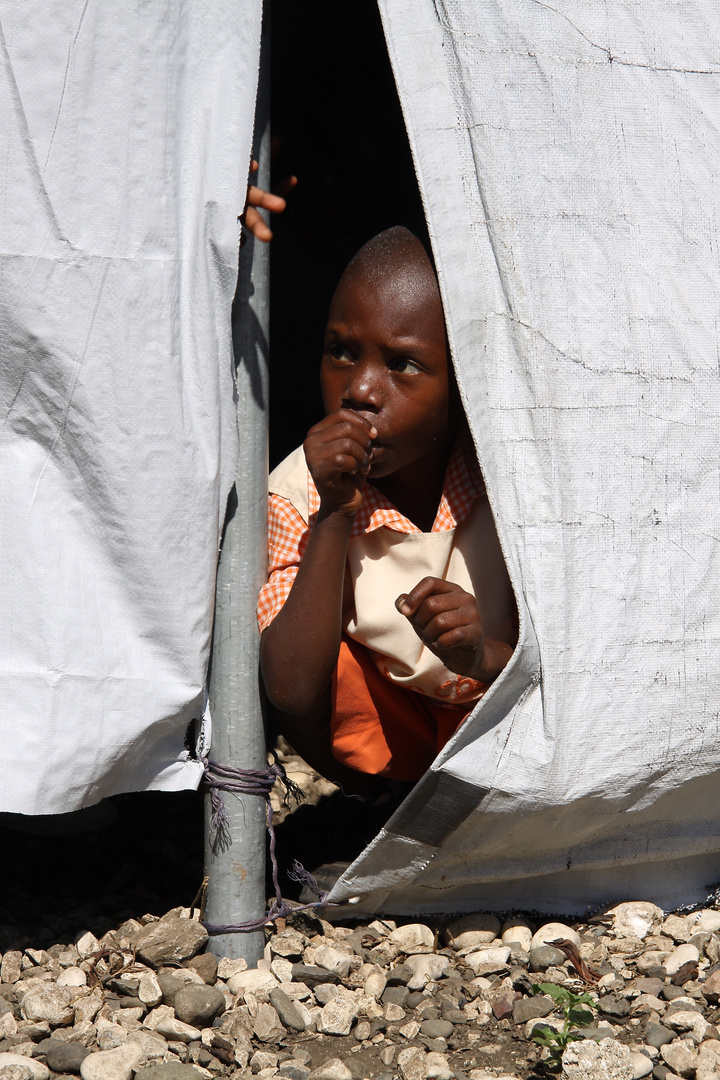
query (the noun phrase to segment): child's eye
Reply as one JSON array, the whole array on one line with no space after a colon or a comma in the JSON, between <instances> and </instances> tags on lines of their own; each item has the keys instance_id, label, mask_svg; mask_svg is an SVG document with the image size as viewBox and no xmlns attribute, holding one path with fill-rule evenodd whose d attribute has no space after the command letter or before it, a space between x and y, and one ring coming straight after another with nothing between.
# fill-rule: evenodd
<instances>
[{"instance_id":1,"label":"child's eye","mask_svg":"<svg viewBox=\"0 0 720 1080\"><path fill-rule=\"evenodd\" d=\"M421 368L416 363L409 359L400 357L393 361L393 369L398 372L404 374L418 374L421 372Z\"/></svg>"},{"instance_id":2,"label":"child's eye","mask_svg":"<svg viewBox=\"0 0 720 1080\"><path fill-rule=\"evenodd\" d=\"M327 352L330 358L337 362L344 363L348 363L352 361L353 357L348 349L340 345L336 345L329 348Z\"/></svg>"}]
</instances>

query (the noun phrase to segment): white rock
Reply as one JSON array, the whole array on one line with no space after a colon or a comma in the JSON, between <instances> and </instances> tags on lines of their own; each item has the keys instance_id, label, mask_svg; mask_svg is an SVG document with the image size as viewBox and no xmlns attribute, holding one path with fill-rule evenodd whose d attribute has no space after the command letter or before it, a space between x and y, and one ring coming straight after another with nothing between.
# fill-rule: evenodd
<instances>
[{"instance_id":1,"label":"white rock","mask_svg":"<svg viewBox=\"0 0 720 1080\"><path fill-rule=\"evenodd\" d=\"M501 939L503 944L518 943L525 951L529 951L532 938L532 930L529 925L519 920L509 920L504 923L501 932Z\"/></svg>"},{"instance_id":2,"label":"white rock","mask_svg":"<svg viewBox=\"0 0 720 1080\"><path fill-rule=\"evenodd\" d=\"M454 1072L449 1066L447 1055L435 1052L431 1052L427 1054L426 1061L427 1070L426 1072L427 1080L453 1080L454 1076Z\"/></svg>"},{"instance_id":3,"label":"white rock","mask_svg":"<svg viewBox=\"0 0 720 1080\"><path fill-rule=\"evenodd\" d=\"M292 962L281 956L275 956L270 965L270 969L272 973L280 983L290 983L292 980Z\"/></svg>"},{"instance_id":4,"label":"white rock","mask_svg":"<svg viewBox=\"0 0 720 1080\"><path fill-rule=\"evenodd\" d=\"M75 1012L75 1024L87 1022L91 1022L95 1019L103 1004L103 996L100 988L96 987L90 993L79 996L74 999L73 1004Z\"/></svg>"},{"instance_id":5,"label":"white rock","mask_svg":"<svg viewBox=\"0 0 720 1080\"><path fill-rule=\"evenodd\" d=\"M556 1017L549 1016L545 1018L532 1018L525 1023L524 1030L525 1039L532 1039L534 1029L539 1026L548 1026L557 1031L563 1030L563 1021Z\"/></svg>"},{"instance_id":6,"label":"white rock","mask_svg":"<svg viewBox=\"0 0 720 1080\"><path fill-rule=\"evenodd\" d=\"M691 935L689 928L688 920L681 916L675 915L671 915L666 918L662 924L661 931L662 934L673 939L676 943L680 944L688 942Z\"/></svg>"},{"instance_id":7,"label":"white rock","mask_svg":"<svg viewBox=\"0 0 720 1080\"><path fill-rule=\"evenodd\" d=\"M156 976L153 971L146 971L141 974L139 981L139 986L137 995L140 1000L151 1009L161 1003L163 995Z\"/></svg>"},{"instance_id":8,"label":"white rock","mask_svg":"<svg viewBox=\"0 0 720 1080\"><path fill-rule=\"evenodd\" d=\"M235 995L244 995L248 992L253 993L268 993L272 989L280 985L278 981L270 970L258 967L241 971L227 979L228 989Z\"/></svg>"},{"instance_id":9,"label":"white rock","mask_svg":"<svg viewBox=\"0 0 720 1080\"><path fill-rule=\"evenodd\" d=\"M700 1045L698 1056L696 1062L696 1080L715 1080L715 1074L720 1072L720 1041L716 1040L707 1040Z\"/></svg>"},{"instance_id":10,"label":"white rock","mask_svg":"<svg viewBox=\"0 0 720 1080\"><path fill-rule=\"evenodd\" d=\"M663 1018L663 1025L679 1033L692 1032L692 1042L698 1045L702 1042L708 1027L708 1023L701 1014L694 1010L679 1010Z\"/></svg>"},{"instance_id":11,"label":"white rock","mask_svg":"<svg viewBox=\"0 0 720 1080\"><path fill-rule=\"evenodd\" d=\"M5 953L0 964L0 980L4 983L16 983L19 979L22 968L22 953L18 951L12 950Z\"/></svg>"},{"instance_id":12,"label":"white rock","mask_svg":"<svg viewBox=\"0 0 720 1080\"><path fill-rule=\"evenodd\" d=\"M352 1072L344 1062L339 1058L331 1058L310 1073L308 1080L352 1080Z\"/></svg>"},{"instance_id":13,"label":"white rock","mask_svg":"<svg viewBox=\"0 0 720 1080\"><path fill-rule=\"evenodd\" d=\"M100 950L100 944L95 935L88 931L79 937L75 944L79 957L85 959L92 954Z\"/></svg>"},{"instance_id":14,"label":"white rock","mask_svg":"<svg viewBox=\"0 0 720 1080\"><path fill-rule=\"evenodd\" d=\"M608 914L613 916L613 927L615 934L619 937L635 937L641 940L645 938L654 925L661 922L664 914L662 909L651 903L642 901L633 901L620 904L609 910Z\"/></svg>"},{"instance_id":15,"label":"white rock","mask_svg":"<svg viewBox=\"0 0 720 1080\"><path fill-rule=\"evenodd\" d=\"M159 1024L165 1020L174 1018L174 1011L171 1006L163 1005L159 1005L148 1013L144 1019L143 1026L148 1029L155 1030Z\"/></svg>"},{"instance_id":16,"label":"white rock","mask_svg":"<svg viewBox=\"0 0 720 1080\"><path fill-rule=\"evenodd\" d=\"M390 1002L385 1005L383 1013L384 1019L389 1022L397 1022L406 1018L406 1011L398 1004Z\"/></svg>"},{"instance_id":17,"label":"white rock","mask_svg":"<svg viewBox=\"0 0 720 1080\"><path fill-rule=\"evenodd\" d=\"M233 976L247 969L247 962L244 958L232 959L225 957L219 959L218 968L218 978L226 981Z\"/></svg>"},{"instance_id":18,"label":"white rock","mask_svg":"<svg viewBox=\"0 0 720 1080\"><path fill-rule=\"evenodd\" d=\"M134 1069L138 1068L144 1061L144 1053L140 1045L134 1042L129 1042L124 1045L112 1050L92 1053L82 1061L80 1073L83 1080L130 1080Z\"/></svg>"},{"instance_id":19,"label":"white rock","mask_svg":"<svg viewBox=\"0 0 720 1080\"><path fill-rule=\"evenodd\" d=\"M696 946L688 943L679 946L665 959L664 966L668 976L676 974L686 963L699 961L699 952Z\"/></svg>"},{"instance_id":20,"label":"white rock","mask_svg":"<svg viewBox=\"0 0 720 1080\"><path fill-rule=\"evenodd\" d=\"M559 939L569 939L579 948L581 942L579 935L575 930L565 924L559 923L548 923L538 929L531 939L530 946L532 949L548 944L554 940Z\"/></svg>"},{"instance_id":21,"label":"white rock","mask_svg":"<svg viewBox=\"0 0 720 1080\"><path fill-rule=\"evenodd\" d=\"M23 996L21 1009L24 1017L32 1021L46 1021L53 1027L72 1025L75 1015L75 1010L70 1004L71 990L66 987L59 987L48 984L45 988L31 991Z\"/></svg>"},{"instance_id":22,"label":"white rock","mask_svg":"<svg viewBox=\"0 0 720 1080\"><path fill-rule=\"evenodd\" d=\"M664 1045L660 1048L661 1056L670 1069L679 1076L688 1077L693 1075L698 1057L698 1053L690 1039L676 1039L672 1043Z\"/></svg>"},{"instance_id":23,"label":"white rock","mask_svg":"<svg viewBox=\"0 0 720 1080\"><path fill-rule=\"evenodd\" d=\"M263 1051L257 1050L252 1056L249 1061L251 1069L254 1074L260 1073L263 1069L271 1067L276 1068L278 1063L278 1055L267 1051Z\"/></svg>"},{"instance_id":24,"label":"white rock","mask_svg":"<svg viewBox=\"0 0 720 1080\"><path fill-rule=\"evenodd\" d=\"M422 1049L418 1047L405 1047L398 1052L397 1061L397 1065L404 1080L427 1080L428 1071L427 1058L427 1053Z\"/></svg>"},{"instance_id":25,"label":"white rock","mask_svg":"<svg viewBox=\"0 0 720 1080\"><path fill-rule=\"evenodd\" d=\"M169 1041L176 1041L184 1043L188 1043L201 1038L201 1033L199 1029L191 1025L179 1020L173 1016L161 1019L154 1029Z\"/></svg>"},{"instance_id":26,"label":"white rock","mask_svg":"<svg viewBox=\"0 0 720 1080\"><path fill-rule=\"evenodd\" d=\"M420 1028L420 1023L414 1020L407 1023L398 1029L398 1033L406 1040L412 1040L418 1035Z\"/></svg>"},{"instance_id":27,"label":"white rock","mask_svg":"<svg viewBox=\"0 0 720 1080\"><path fill-rule=\"evenodd\" d=\"M17 1034L18 1029L16 1020L12 1012L7 1012L0 1015L0 1038L4 1038L10 1035Z\"/></svg>"},{"instance_id":28,"label":"white rock","mask_svg":"<svg viewBox=\"0 0 720 1080\"><path fill-rule=\"evenodd\" d=\"M47 1080L50 1075L50 1071L47 1066L36 1060L16 1053L6 1052L0 1053L0 1069L12 1066L27 1066L32 1072L34 1080Z\"/></svg>"},{"instance_id":29,"label":"white rock","mask_svg":"<svg viewBox=\"0 0 720 1080\"><path fill-rule=\"evenodd\" d=\"M571 1043L565 1050L562 1056L563 1064L563 1077L567 1080L632 1080L634 1070L629 1049L611 1038L595 1041L587 1040Z\"/></svg>"},{"instance_id":30,"label":"white rock","mask_svg":"<svg viewBox=\"0 0 720 1080\"><path fill-rule=\"evenodd\" d=\"M349 955L329 945L321 945L315 950L314 963L319 966L337 975L341 978L345 978L348 974L351 966L352 956Z\"/></svg>"},{"instance_id":31,"label":"white rock","mask_svg":"<svg viewBox=\"0 0 720 1080\"><path fill-rule=\"evenodd\" d=\"M168 1049L167 1042L162 1036L153 1032L142 1028L129 1034L126 1042L133 1042L139 1045L145 1056L146 1060L151 1061L155 1061L163 1059ZM213 1028L213 1035L217 1035L217 1031Z\"/></svg>"},{"instance_id":32,"label":"white rock","mask_svg":"<svg viewBox=\"0 0 720 1080\"><path fill-rule=\"evenodd\" d=\"M451 966L451 960L446 956L437 954L428 953L409 956L404 965L414 973L407 985L410 990L416 990L423 989L428 982L440 978ZM511 950L507 949L508 955Z\"/></svg>"},{"instance_id":33,"label":"white rock","mask_svg":"<svg viewBox=\"0 0 720 1080\"><path fill-rule=\"evenodd\" d=\"M634 1051L630 1051L630 1057L633 1070L632 1080L642 1080L643 1077L650 1075L654 1066L653 1060L648 1057L644 1054Z\"/></svg>"},{"instance_id":34,"label":"white rock","mask_svg":"<svg viewBox=\"0 0 720 1080\"><path fill-rule=\"evenodd\" d=\"M451 922L446 932L450 943L454 949L464 949L479 945L491 945L495 938L500 936L500 919L495 915L478 914L476 915L466 915Z\"/></svg>"},{"instance_id":35,"label":"white rock","mask_svg":"<svg viewBox=\"0 0 720 1080\"><path fill-rule=\"evenodd\" d=\"M706 909L687 918L693 933L706 932L714 933L720 930L720 911L714 910Z\"/></svg>"},{"instance_id":36,"label":"white rock","mask_svg":"<svg viewBox=\"0 0 720 1080\"><path fill-rule=\"evenodd\" d=\"M402 951L410 953L432 948L435 940L433 932L428 926L420 923L404 925L392 931L389 937L389 942L397 947Z\"/></svg>"},{"instance_id":37,"label":"white rock","mask_svg":"<svg viewBox=\"0 0 720 1080\"><path fill-rule=\"evenodd\" d=\"M503 945L501 946L491 947L466 955L465 960L478 974L486 974L500 971L507 966L512 951L509 946Z\"/></svg>"},{"instance_id":38,"label":"white rock","mask_svg":"<svg viewBox=\"0 0 720 1080\"><path fill-rule=\"evenodd\" d=\"M318 1031L325 1034L340 1035L349 1035L353 1022L358 1014L358 1004L355 996L342 987L337 996L327 1003L321 1010L317 1023Z\"/></svg>"},{"instance_id":39,"label":"white rock","mask_svg":"<svg viewBox=\"0 0 720 1080\"><path fill-rule=\"evenodd\" d=\"M72 966L64 969L58 976L57 981L57 986L76 987L87 986L87 975L80 967Z\"/></svg>"},{"instance_id":40,"label":"white rock","mask_svg":"<svg viewBox=\"0 0 720 1080\"><path fill-rule=\"evenodd\" d=\"M380 998L386 987L387 983L387 978L384 972L377 966L372 968L365 978L364 989L365 994L376 999Z\"/></svg>"}]
</instances>

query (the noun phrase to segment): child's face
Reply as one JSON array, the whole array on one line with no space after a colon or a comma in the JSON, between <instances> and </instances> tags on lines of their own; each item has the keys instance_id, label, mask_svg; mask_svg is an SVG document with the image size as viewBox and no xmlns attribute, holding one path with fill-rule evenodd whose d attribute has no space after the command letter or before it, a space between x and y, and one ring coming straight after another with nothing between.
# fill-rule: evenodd
<instances>
[{"instance_id":1,"label":"child's face","mask_svg":"<svg viewBox=\"0 0 720 1080\"><path fill-rule=\"evenodd\" d=\"M370 460L370 479L388 476L430 455L446 455L452 440L450 418L452 388L442 306L434 289L426 287L401 272L395 277L376 284L357 272L342 279L333 299L326 329L321 370L321 389L327 415L342 408L357 411L374 425L378 432Z\"/></svg>"}]
</instances>

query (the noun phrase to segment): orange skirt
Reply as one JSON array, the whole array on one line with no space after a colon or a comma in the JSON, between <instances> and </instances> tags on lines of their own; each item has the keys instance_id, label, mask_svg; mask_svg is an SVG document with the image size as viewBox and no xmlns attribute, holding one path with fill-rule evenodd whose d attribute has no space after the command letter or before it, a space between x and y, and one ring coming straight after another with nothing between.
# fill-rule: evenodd
<instances>
[{"instance_id":1,"label":"orange skirt","mask_svg":"<svg viewBox=\"0 0 720 1080\"><path fill-rule=\"evenodd\" d=\"M420 778L472 709L475 702L458 705L440 703L422 694L403 688L383 676L364 647L348 638L343 638L333 681L331 730L333 755L339 762L357 771L411 782Z\"/></svg>"}]
</instances>

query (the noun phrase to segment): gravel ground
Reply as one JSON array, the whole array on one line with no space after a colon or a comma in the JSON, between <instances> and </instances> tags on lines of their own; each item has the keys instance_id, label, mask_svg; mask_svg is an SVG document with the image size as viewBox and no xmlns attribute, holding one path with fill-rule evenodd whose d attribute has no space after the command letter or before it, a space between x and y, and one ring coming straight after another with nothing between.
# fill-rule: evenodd
<instances>
[{"instance_id":1,"label":"gravel ground","mask_svg":"<svg viewBox=\"0 0 720 1080\"><path fill-rule=\"evenodd\" d=\"M207 936L190 905L202 881L202 811L198 795L124 796L113 801L119 817L102 831L66 838L34 836L0 828L5 878L0 913L0 1080L48 1080L56 1075L99 1080L188 1080L235 1075L294 1080L473 1080L565 1076L570 1080L629 1080L651 1075L658 1080L720 1080L720 911L668 916L648 902L626 903L581 924L517 917L503 922L484 912L458 919L335 925L306 912L268 929L265 956L256 970L206 952ZM339 796L300 761L286 754L288 771L309 794L308 804L281 819L277 840L288 862L297 856L311 869L321 862L350 859L387 816L387 807L371 811ZM532 1038L563 1029L563 994L589 995L588 1013L575 1014L577 1041L570 1042L562 1059Z\"/></svg>"}]
</instances>

